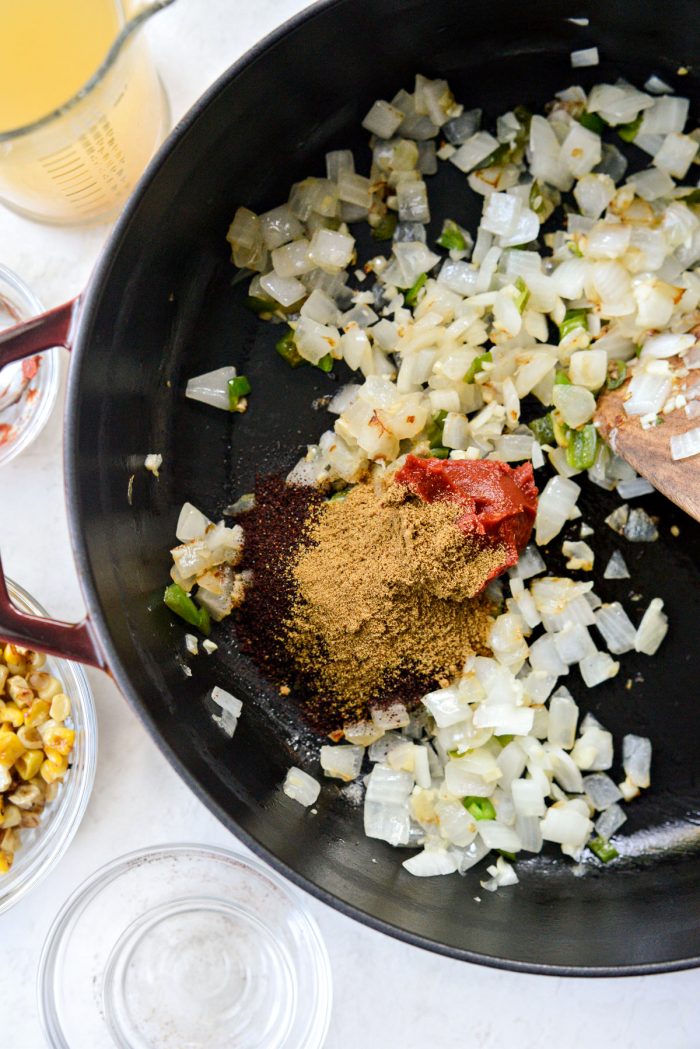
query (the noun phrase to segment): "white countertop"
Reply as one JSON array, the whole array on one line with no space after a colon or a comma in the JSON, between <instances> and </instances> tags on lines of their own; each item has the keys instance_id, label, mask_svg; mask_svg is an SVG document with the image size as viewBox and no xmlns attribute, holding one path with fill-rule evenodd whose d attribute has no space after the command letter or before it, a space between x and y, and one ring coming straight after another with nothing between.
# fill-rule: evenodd
<instances>
[{"instance_id":1,"label":"white countertop","mask_svg":"<svg viewBox=\"0 0 700 1049\"><path fill-rule=\"evenodd\" d=\"M700 1042L697 1027L700 974L696 971L642 978L593 980L550 978L505 973L447 960L374 933L311 898L307 899L325 937L334 973L334 1010L326 1049L418 1049L428 1044L432 1049L538 1049L546 1045L567 1049L587 1043L629 1049L696 1049ZM56 909L81 881L102 864L127 851L160 842L191 841L235 847L237 843L178 779L107 676L88 670L97 705L100 729L100 753L95 787L84 821L63 861L40 887L0 920L0 1045L13 1049L40 1049L44 1045L35 1007L35 972L43 940ZM0 543L7 572L56 616L68 619L80 617L82 602L67 535L61 465L62 412L59 406L45 431L27 451L2 471L0 494ZM266 33L306 5L300 0L182 0L154 20L148 31L176 120L223 70ZM83 289L107 233L107 227L60 229L25 221L0 207L0 261L18 273L50 308Z\"/></svg>"}]
</instances>

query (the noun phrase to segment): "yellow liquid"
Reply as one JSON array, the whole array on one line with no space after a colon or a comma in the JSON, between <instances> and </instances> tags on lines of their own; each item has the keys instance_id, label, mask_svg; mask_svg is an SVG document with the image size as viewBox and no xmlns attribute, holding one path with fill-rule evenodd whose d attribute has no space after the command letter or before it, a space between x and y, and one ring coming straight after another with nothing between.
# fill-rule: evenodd
<instances>
[{"instance_id":1,"label":"yellow liquid","mask_svg":"<svg viewBox=\"0 0 700 1049\"><path fill-rule=\"evenodd\" d=\"M70 99L86 84L102 63L122 24L119 6L110 0L0 0L0 132L24 126L52 112Z\"/></svg>"},{"instance_id":2,"label":"yellow liquid","mask_svg":"<svg viewBox=\"0 0 700 1049\"><path fill-rule=\"evenodd\" d=\"M57 223L92 221L115 213L130 193L164 134L168 108L144 38L136 31L111 66L87 94L60 115L23 134L13 135L0 144L0 201L30 217ZM0 0L0 131L13 131L53 112L74 97L102 65L123 23L123 7L117 0Z\"/></svg>"}]
</instances>

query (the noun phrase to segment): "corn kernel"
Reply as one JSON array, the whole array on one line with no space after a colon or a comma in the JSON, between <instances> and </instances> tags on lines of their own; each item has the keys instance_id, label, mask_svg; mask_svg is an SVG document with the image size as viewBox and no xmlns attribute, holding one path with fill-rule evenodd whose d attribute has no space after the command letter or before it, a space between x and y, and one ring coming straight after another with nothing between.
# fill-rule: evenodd
<instances>
[{"instance_id":1,"label":"corn kernel","mask_svg":"<svg viewBox=\"0 0 700 1049\"><path fill-rule=\"evenodd\" d=\"M17 819L12 828L4 829L0 834L0 849L9 854L14 854L17 850L19 846L19 837L17 833L13 828L16 826L19 826L21 821L21 815L18 809L16 809Z\"/></svg>"},{"instance_id":2,"label":"corn kernel","mask_svg":"<svg viewBox=\"0 0 700 1049\"><path fill-rule=\"evenodd\" d=\"M4 693L5 684L10 674L8 667L4 663L0 663L0 696Z\"/></svg>"},{"instance_id":3,"label":"corn kernel","mask_svg":"<svg viewBox=\"0 0 700 1049\"><path fill-rule=\"evenodd\" d=\"M13 859L13 855L5 852L0 851L0 874L4 874L9 871L12 864Z\"/></svg>"},{"instance_id":4,"label":"corn kernel","mask_svg":"<svg viewBox=\"0 0 700 1049\"><path fill-rule=\"evenodd\" d=\"M24 667L26 662L23 655L18 648L19 647L7 642L3 651L3 659L13 673L17 673L16 667L20 666Z\"/></svg>"},{"instance_id":5,"label":"corn kernel","mask_svg":"<svg viewBox=\"0 0 700 1049\"><path fill-rule=\"evenodd\" d=\"M37 728L24 725L17 729L17 735L25 749L30 750L43 749L43 742Z\"/></svg>"},{"instance_id":6,"label":"corn kernel","mask_svg":"<svg viewBox=\"0 0 700 1049\"><path fill-rule=\"evenodd\" d=\"M20 706L29 706L34 699L34 693L23 676L19 675L15 675L9 678L6 688L8 696Z\"/></svg>"},{"instance_id":7,"label":"corn kernel","mask_svg":"<svg viewBox=\"0 0 700 1049\"><path fill-rule=\"evenodd\" d=\"M0 765L10 768L21 755L24 751L24 747L16 734L9 730L0 729Z\"/></svg>"},{"instance_id":8,"label":"corn kernel","mask_svg":"<svg viewBox=\"0 0 700 1049\"><path fill-rule=\"evenodd\" d=\"M38 779L33 782L28 783L24 783L17 787L9 797L8 800L22 810L29 811L35 811L43 807L44 799L42 780Z\"/></svg>"},{"instance_id":9,"label":"corn kernel","mask_svg":"<svg viewBox=\"0 0 700 1049\"><path fill-rule=\"evenodd\" d=\"M50 709L50 717L57 722L63 722L70 716L71 710L71 704L69 698L63 693L58 693L52 698Z\"/></svg>"},{"instance_id":10,"label":"corn kernel","mask_svg":"<svg viewBox=\"0 0 700 1049\"><path fill-rule=\"evenodd\" d=\"M63 725L50 720L37 727L43 741L45 750L52 749L63 755L69 754L73 746L75 738L75 730Z\"/></svg>"},{"instance_id":11,"label":"corn kernel","mask_svg":"<svg viewBox=\"0 0 700 1049\"><path fill-rule=\"evenodd\" d=\"M23 780L28 781L37 776L41 767L44 757L42 750L36 749L27 751L16 760L15 767L17 772Z\"/></svg>"},{"instance_id":12,"label":"corn kernel","mask_svg":"<svg viewBox=\"0 0 700 1049\"><path fill-rule=\"evenodd\" d=\"M44 653L32 649L16 646L17 650L22 656L28 667L38 670L46 664L46 657Z\"/></svg>"},{"instance_id":13,"label":"corn kernel","mask_svg":"<svg viewBox=\"0 0 700 1049\"><path fill-rule=\"evenodd\" d=\"M36 699L26 711L24 715L24 722L28 727L32 728L44 723L48 720L51 705L49 700L45 699Z\"/></svg>"},{"instance_id":14,"label":"corn kernel","mask_svg":"<svg viewBox=\"0 0 700 1049\"><path fill-rule=\"evenodd\" d=\"M4 814L2 824L3 829L0 833L0 848L7 839L9 829L19 826L21 819L21 810L15 805L9 804L6 808Z\"/></svg>"},{"instance_id":15,"label":"corn kernel","mask_svg":"<svg viewBox=\"0 0 700 1049\"><path fill-rule=\"evenodd\" d=\"M68 765L68 756L62 753L54 747L46 746L44 749L45 758L57 765L67 769Z\"/></svg>"},{"instance_id":16,"label":"corn kernel","mask_svg":"<svg viewBox=\"0 0 700 1049\"><path fill-rule=\"evenodd\" d=\"M24 714L16 704L12 702L4 702L0 699L0 721L11 725L15 728L19 728L24 722Z\"/></svg>"},{"instance_id":17,"label":"corn kernel","mask_svg":"<svg viewBox=\"0 0 700 1049\"><path fill-rule=\"evenodd\" d=\"M35 671L29 674L28 681L29 686L35 690L39 698L51 700L56 695L62 691L62 687L59 681L50 674L43 671Z\"/></svg>"},{"instance_id":18,"label":"corn kernel","mask_svg":"<svg viewBox=\"0 0 700 1049\"><path fill-rule=\"evenodd\" d=\"M67 769L67 760L64 766L61 766L48 759L43 762L40 770L40 774L46 783L52 783L63 778Z\"/></svg>"}]
</instances>

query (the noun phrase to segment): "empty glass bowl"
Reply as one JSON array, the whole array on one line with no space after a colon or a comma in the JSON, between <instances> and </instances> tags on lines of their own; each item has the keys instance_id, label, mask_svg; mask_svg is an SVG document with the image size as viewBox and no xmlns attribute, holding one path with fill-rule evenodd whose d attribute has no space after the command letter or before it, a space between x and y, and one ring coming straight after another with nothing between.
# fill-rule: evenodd
<instances>
[{"instance_id":1,"label":"empty glass bowl","mask_svg":"<svg viewBox=\"0 0 700 1049\"><path fill-rule=\"evenodd\" d=\"M248 858L220 848L183 844L140 850L114 860L85 881L62 907L47 937L40 964L38 987L40 1014L48 1043L56 1049L229 1049L321 1049L327 1033L332 999L330 966L323 940L299 893L273 871Z\"/></svg>"},{"instance_id":2,"label":"empty glass bowl","mask_svg":"<svg viewBox=\"0 0 700 1049\"><path fill-rule=\"evenodd\" d=\"M65 853L83 817L91 792L95 773L97 749L97 722L92 694L83 670L75 664L47 656L46 669L60 680L71 701L71 716L66 722L77 731L71 758L71 766L60 784L56 798L47 804L36 828L23 828L20 833L21 845L8 872L0 876L0 914L12 906L38 884ZM37 615L47 615L40 605L18 585L7 580L10 598L23 611Z\"/></svg>"}]
</instances>

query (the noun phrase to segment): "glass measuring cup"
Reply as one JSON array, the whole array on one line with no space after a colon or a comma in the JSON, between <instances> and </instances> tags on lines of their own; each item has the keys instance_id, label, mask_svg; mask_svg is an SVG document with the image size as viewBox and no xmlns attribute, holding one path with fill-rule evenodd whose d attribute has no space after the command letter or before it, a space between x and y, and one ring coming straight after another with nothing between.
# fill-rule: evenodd
<instances>
[{"instance_id":1,"label":"glass measuring cup","mask_svg":"<svg viewBox=\"0 0 700 1049\"><path fill-rule=\"evenodd\" d=\"M0 41L0 113L0 202L29 217L58 224L92 221L113 215L126 199L167 130L169 115L167 100L144 39L134 31L174 0L153 0L127 19L121 0L90 0L89 8L82 0L0 0L4 43ZM13 62L19 80L11 92L2 80L12 76Z\"/></svg>"}]
</instances>

